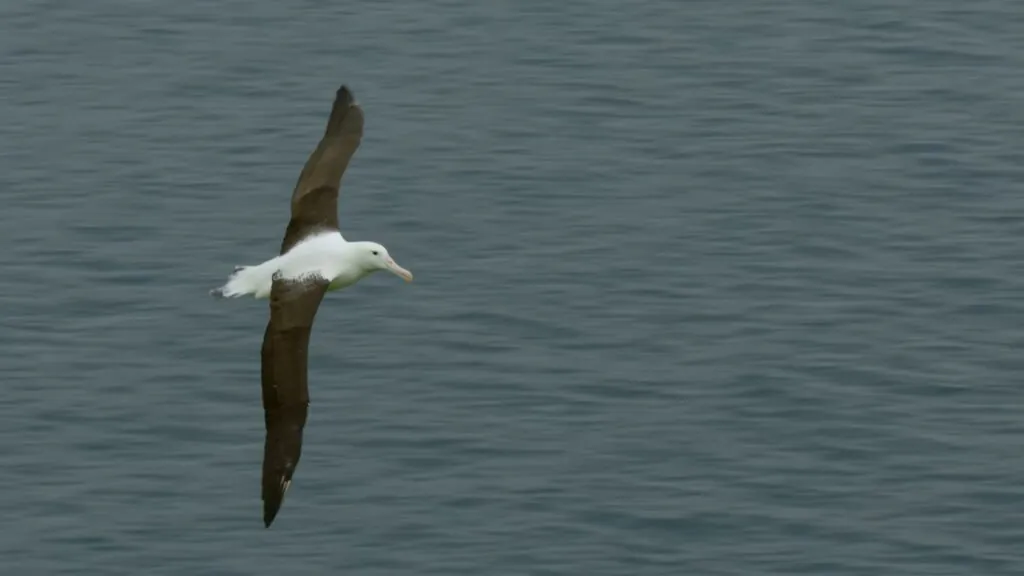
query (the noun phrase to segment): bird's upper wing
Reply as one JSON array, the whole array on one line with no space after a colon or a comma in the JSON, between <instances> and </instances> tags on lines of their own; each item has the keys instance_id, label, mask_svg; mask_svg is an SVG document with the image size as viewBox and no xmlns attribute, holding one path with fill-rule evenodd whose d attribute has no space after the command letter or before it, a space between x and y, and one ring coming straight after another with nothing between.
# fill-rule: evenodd
<instances>
[{"instance_id":1,"label":"bird's upper wing","mask_svg":"<svg viewBox=\"0 0 1024 576\"><path fill-rule=\"evenodd\" d=\"M274 279L270 299L271 317L266 329L261 354L261 377L266 433L262 478L262 493L265 526L269 527L281 505L301 454L302 434L306 419L309 399L307 380L307 360L309 339L315 315L329 283L325 278L314 278L299 282Z\"/></svg>"},{"instance_id":2,"label":"bird's upper wing","mask_svg":"<svg viewBox=\"0 0 1024 576\"><path fill-rule=\"evenodd\" d=\"M324 135L304 166L293 192L291 203L291 216L281 247L282 255L299 241L318 231L338 228L338 194L341 180L350 160L359 146L363 134L364 116L361 107L357 104L351 91L345 86L341 86L337 92Z\"/></svg>"}]
</instances>

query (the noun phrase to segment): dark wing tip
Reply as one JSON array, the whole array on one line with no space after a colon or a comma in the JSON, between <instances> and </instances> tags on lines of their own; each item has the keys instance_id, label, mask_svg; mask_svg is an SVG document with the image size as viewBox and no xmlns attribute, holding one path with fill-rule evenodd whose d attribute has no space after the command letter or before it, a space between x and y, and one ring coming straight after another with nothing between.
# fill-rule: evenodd
<instances>
[{"instance_id":1,"label":"dark wing tip","mask_svg":"<svg viewBox=\"0 0 1024 576\"><path fill-rule=\"evenodd\" d=\"M339 136L349 134L361 136L363 128L363 117L361 109L350 89L345 84L337 90L328 121L325 136Z\"/></svg>"},{"instance_id":2,"label":"dark wing tip","mask_svg":"<svg viewBox=\"0 0 1024 576\"><path fill-rule=\"evenodd\" d=\"M265 503L264 509L264 513L263 517L265 528L269 528L277 514L277 509L271 509Z\"/></svg>"},{"instance_id":3,"label":"dark wing tip","mask_svg":"<svg viewBox=\"0 0 1024 576\"><path fill-rule=\"evenodd\" d=\"M270 527L279 511L283 500L283 493L276 493L271 496L265 496L263 510L263 520L266 528Z\"/></svg>"},{"instance_id":4,"label":"dark wing tip","mask_svg":"<svg viewBox=\"0 0 1024 576\"><path fill-rule=\"evenodd\" d=\"M351 91L347 86L343 84L339 88L336 93L336 101L340 104L350 106L355 103L354 95Z\"/></svg>"}]
</instances>

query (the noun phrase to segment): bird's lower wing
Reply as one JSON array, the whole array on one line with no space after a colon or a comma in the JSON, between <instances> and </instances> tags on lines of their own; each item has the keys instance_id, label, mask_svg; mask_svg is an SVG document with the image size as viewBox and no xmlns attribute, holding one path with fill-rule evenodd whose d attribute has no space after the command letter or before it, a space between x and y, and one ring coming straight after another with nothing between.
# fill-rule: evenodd
<instances>
[{"instance_id":1,"label":"bird's lower wing","mask_svg":"<svg viewBox=\"0 0 1024 576\"><path fill-rule=\"evenodd\" d=\"M303 428L306 421L308 404L307 363L309 340L314 317L329 284L325 279L315 278L299 282L276 279L273 284L270 299L271 317L266 329L261 354L261 379L266 431L262 479L262 493L265 526L269 527L278 512L290 483L301 454Z\"/></svg>"}]
</instances>

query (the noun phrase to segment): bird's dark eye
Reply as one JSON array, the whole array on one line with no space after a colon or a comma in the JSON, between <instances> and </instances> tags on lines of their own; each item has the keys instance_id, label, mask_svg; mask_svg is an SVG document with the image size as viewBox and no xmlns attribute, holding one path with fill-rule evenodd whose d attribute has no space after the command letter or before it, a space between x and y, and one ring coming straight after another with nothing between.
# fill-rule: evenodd
<instances>
[{"instance_id":1,"label":"bird's dark eye","mask_svg":"<svg viewBox=\"0 0 1024 576\"><path fill-rule=\"evenodd\" d=\"M378 255L379 253L378 251L374 250L372 252L373 255Z\"/></svg>"}]
</instances>

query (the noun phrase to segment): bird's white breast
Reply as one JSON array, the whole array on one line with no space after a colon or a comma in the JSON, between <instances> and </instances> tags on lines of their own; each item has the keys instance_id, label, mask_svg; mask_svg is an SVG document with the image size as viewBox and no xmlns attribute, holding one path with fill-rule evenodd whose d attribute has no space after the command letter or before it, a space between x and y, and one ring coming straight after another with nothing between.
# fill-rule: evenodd
<instances>
[{"instance_id":1,"label":"bird's white breast","mask_svg":"<svg viewBox=\"0 0 1024 576\"><path fill-rule=\"evenodd\" d=\"M338 232L331 232L317 235L303 241L284 254L278 257L277 269L280 277L292 280L298 280L309 275L313 274L327 280L332 280L344 272L352 265L348 244Z\"/></svg>"}]
</instances>

